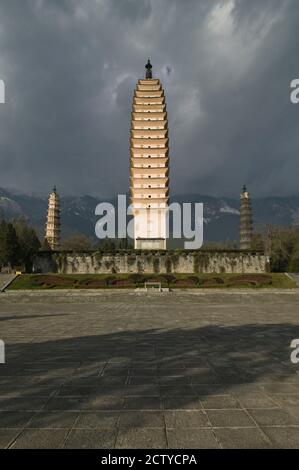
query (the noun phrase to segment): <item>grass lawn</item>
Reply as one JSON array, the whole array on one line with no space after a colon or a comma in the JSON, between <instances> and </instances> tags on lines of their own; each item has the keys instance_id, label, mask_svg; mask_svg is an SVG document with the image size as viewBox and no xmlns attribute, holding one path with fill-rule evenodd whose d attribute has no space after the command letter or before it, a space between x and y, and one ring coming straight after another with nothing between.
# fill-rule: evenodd
<instances>
[{"instance_id":1,"label":"grass lawn","mask_svg":"<svg viewBox=\"0 0 299 470\"><path fill-rule=\"evenodd\" d=\"M18 276L8 288L10 290L31 289L67 289L130 288L143 287L145 282L161 282L162 287L179 288L251 288L255 289L260 288L296 288L296 283L283 273L247 274L218 274L214 273L212 274L26 274Z\"/></svg>"}]
</instances>

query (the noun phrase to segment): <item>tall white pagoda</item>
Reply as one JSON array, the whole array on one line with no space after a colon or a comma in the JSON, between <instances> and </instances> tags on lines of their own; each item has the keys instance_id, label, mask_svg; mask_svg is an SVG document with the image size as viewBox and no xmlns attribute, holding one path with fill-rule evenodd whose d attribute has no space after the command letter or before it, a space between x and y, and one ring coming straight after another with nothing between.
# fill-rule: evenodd
<instances>
[{"instance_id":1,"label":"tall white pagoda","mask_svg":"<svg viewBox=\"0 0 299 470\"><path fill-rule=\"evenodd\" d=\"M152 78L152 66L149 59L146 67L145 79L138 80L134 94L132 110L131 137L130 184L132 205L134 221L134 248L139 249L166 249L166 221L169 198L169 151L168 124L164 92L159 79Z\"/></svg>"}]
</instances>

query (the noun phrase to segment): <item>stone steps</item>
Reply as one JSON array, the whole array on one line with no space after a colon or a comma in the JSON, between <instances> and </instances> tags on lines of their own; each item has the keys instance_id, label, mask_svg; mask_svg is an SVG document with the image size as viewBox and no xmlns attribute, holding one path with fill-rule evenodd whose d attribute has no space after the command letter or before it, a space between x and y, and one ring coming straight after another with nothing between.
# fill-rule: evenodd
<instances>
[{"instance_id":1,"label":"stone steps","mask_svg":"<svg viewBox=\"0 0 299 470\"><path fill-rule=\"evenodd\" d=\"M299 288L299 273L288 273L288 276L292 278L296 283Z\"/></svg>"},{"instance_id":2,"label":"stone steps","mask_svg":"<svg viewBox=\"0 0 299 470\"><path fill-rule=\"evenodd\" d=\"M0 292L6 291L5 290L7 286L18 276L15 274L0 274Z\"/></svg>"}]
</instances>

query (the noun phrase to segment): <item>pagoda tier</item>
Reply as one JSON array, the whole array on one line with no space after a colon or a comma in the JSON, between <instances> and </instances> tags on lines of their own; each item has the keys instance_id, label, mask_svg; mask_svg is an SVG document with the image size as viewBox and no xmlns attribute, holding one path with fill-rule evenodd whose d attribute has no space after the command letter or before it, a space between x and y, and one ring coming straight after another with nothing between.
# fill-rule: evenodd
<instances>
[{"instance_id":1,"label":"pagoda tier","mask_svg":"<svg viewBox=\"0 0 299 470\"><path fill-rule=\"evenodd\" d=\"M138 81L134 94L131 119L130 160L130 179L131 201L134 218L134 230L135 248L145 249L149 248L166 249L166 216L169 199L169 147L167 114L164 93L159 79L147 78ZM151 67L149 61L147 67ZM151 76L151 72L146 73Z\"/></svg>"}]
</instances>

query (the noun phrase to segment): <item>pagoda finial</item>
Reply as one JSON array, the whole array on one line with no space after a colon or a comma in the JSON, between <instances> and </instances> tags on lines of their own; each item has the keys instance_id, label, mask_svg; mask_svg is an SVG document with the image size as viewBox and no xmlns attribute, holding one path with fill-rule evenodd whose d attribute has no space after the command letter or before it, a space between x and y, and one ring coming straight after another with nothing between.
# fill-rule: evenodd
<instances>
[{"instance_id":1,"label":"pagoda finial","mask_svg":"<svg viewBox=\"0 0 299 470\"><path fill-rule=\"evenodd\" d=\"M145 64L146 71L145 78L147 79L151 79L152 77L152 66L150 62L150 59L148 59L148 61L146 65Z\"/></svg>"},{"instance_id":2,"label":"pagoda finial","mask_svg":"<svg viewBox=\"0 0 299 470\"><path fill-rule=\"evenodd\" d=\"M247 192L247 188L245 184L243 186L243 193Z\"/></svg>"},{"instance_id":3,"label":"pagoda finial","mask_svg":"<svg viewBox=\"0 0 299 470\"><path fill-rule=\"evenodd\" d=\"M53 188L53 193L57 194L55 193L57 193L57 189L55 184Z\"/></svg>"}]
</instances>

